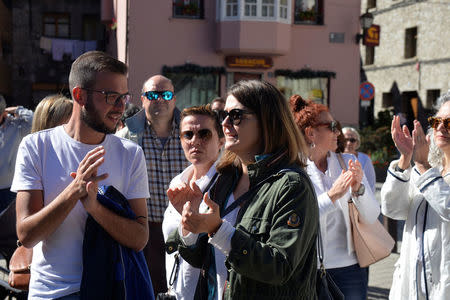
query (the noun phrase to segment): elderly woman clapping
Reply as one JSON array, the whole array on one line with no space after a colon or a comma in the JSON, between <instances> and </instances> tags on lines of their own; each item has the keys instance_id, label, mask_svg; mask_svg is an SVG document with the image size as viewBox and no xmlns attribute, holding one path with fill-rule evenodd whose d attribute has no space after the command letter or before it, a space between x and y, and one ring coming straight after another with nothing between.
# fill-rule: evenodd
<instances>
[{"instance_id":1,"label":"elderly woman clapping","mask_svg":"<svg viewBox=\"0 0 450 300\"><path fill-rule=\"evenodd\" d=\"M450 92L446 92L437 102L438 113L433 117L429 118L430 132L426 137L421 125L418 121L414 121L414 129L411 134L406 126L400 127L400 116L394 116L391 128L392 137L401 156L390 164L387 177L381 191L382 211L384 215L397 220L405 220L400 256L394 272L392 287L390 291L390 299L448 299L450 292L450 142ZM415 166L410 166L412 160Z\"/></svg>"}]
</instances>

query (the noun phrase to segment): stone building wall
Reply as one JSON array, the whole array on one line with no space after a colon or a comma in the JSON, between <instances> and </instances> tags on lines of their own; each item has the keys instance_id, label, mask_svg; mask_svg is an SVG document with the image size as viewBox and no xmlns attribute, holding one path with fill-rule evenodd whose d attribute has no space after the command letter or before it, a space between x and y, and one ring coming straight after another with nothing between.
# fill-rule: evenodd
<instances>
[{"instance_id":1,"label":"stone building wall","mask_svg":"<svg viewBox=\"0 0 450 300\"><path fill-rule=\"evenodd\" d=\"M396 85L400 93L416 91L424 109L431 108L427 100L427 90L440 90L440 94L445 93L450 87L450 40L447 35L450 27L450 1L446 0L414 1L407 1L377 0L377 7L368 10L374 15L374 24L380 25L380 45L375 48L375 59L373 65L365 65L366 46L361 46L361 55L364 69L369 81L375 85L375 114L385 108L382 103L383 93L388 93ZM405 29L417 26L417 55L412 58L405 58ZM367 0L362 2L362 11L366 12Z\"/></svg>"},{"instance_id":2,"label":"stone building wall","mask_svg":"<svg viewBox=\"0 0 450 300\"><path fill-rule=\"evenodd\" d=\"M88 14L96 14L100 15L100 0L92 1L86 0L66 1L39 0L41 1L14 0L12 6L13 37L12 72L12 96L14 103L26 106L32 108L46 95L50 93L60 92L64 92L67 85L70 68L72 61L70 57L66 57L61 61L53 61L52 54L41 49L40 44L40 39L43 34L43 13L70 13L70 39L83 39L82 25L83 15ZM49 86L49 90L45 90L45 86ZM58 90L51 90L56 86Z\"/></svg>"}]
</instances>

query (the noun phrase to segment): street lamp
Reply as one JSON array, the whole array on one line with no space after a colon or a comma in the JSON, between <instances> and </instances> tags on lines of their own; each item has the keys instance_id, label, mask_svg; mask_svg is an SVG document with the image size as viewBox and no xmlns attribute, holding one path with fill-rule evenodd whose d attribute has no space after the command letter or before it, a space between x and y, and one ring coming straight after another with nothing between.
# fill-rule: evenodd
<instances>
[{"instance_id":1,"label":"street lamp","mask_svg":"<svg viewBox=\"0 0 450 300\"><path fill-rule=\"evenodd\" d=\"M367 10L364 14L360 16L360 23L363 30L363 34L358 33L356 36L356 43L358 44L365 34L367 29L368 29L372 26L374 18L372 14Z\"/></svg>"}]
</instances>

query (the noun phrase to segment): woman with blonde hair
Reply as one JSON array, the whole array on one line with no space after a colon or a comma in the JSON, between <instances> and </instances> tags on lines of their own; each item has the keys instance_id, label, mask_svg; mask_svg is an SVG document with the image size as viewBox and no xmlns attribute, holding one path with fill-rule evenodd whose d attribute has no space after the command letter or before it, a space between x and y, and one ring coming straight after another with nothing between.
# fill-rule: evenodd
<instances>
[{"instance_id":1,"label":"woman with blonde hair","mask_svg":"<svg viewBox=\"0 0 450 300\"><path fill-rule=\"evenodd\" d=\"M318 207L310 180L304 172L306 144L294 122L285 98L273 85L262 81L241 81L230 87L224 111L220 115L225 136L225 152L217 168L220 175L211 190L203 197L196 186L187 187L179 201L170 201L182 213L179 229L167 247L177 248L185 260L202 269L195 299L222 299L222 295L227 299L314 299L316 294L315 288L316 276L316 239L318 224ZM210 209L203 214L197 210L203 199ZM217 253L221 254L222 260L217 259ZM227 268L230 274L227 280Z\"/></svg>"},{"instance_id":2,"label":"woman with blonde hair","mask_svg":"<svg viewBox=\"0 0 450 300\"><path fill-rule=\"evenodd\" d=\"M400 116L394 116L391 128L392 138L400 154L400 158L391 162L386 179L381 190L382 213L394 220L405 220L400 256L395 266L392 285L390 292L389 299L401 300L412 299L448 299L450 292L450 91L438 99L436 109L438 110L436 115L428 119L430 128L427 136L418 120L414 120L414 129L411 134L405 124L402 128ZM410 165L413 160L414 166Z\"/></svg>"},{"instance_id":3,"label":"woman with blonde hair","mask_svg":"<svg viewBox=\"0 0 450 300\"><path fill-rule=\"evenodd\" d=\"M55 94L47 96L40 101L35 110L33 119L31 133L51 128L67 123L72 113L73 105L73 101L60 94Z\"/></svg>"},{"instance_id":4,"label":"woman with blonde hair","mask_svg":"<svg viewBox=\"0 0 450 300\"><path fill-rule=\"evenodd\" d=\"M376 180L375 171L370 157L366 154L362 152L356 151L360 148L361 140L360 135L356 129L352 127L345 127L341 129L345 139L345 148L344 152L352 154L356 157L361 164L365 175L370 186L373 192L375 193L375 188Z\"/></svg>"}]
</instances>

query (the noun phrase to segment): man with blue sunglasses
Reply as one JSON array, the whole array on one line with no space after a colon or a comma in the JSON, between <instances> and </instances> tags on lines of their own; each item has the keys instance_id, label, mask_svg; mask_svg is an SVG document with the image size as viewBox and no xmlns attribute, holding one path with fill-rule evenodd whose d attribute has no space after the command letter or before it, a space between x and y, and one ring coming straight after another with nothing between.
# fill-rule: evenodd
<instances>
[{"instance_id":1,"label":"man with blue sunglasses","mask_svg":"<svg viewBox=\"0 0 450 300\"><path fill-rule=\"evenodd\" d=\"M143 109L135 115L125 121L126 127L119 131L116 135L133 140L143 148L146 160L150 197L147 201L149 228L149 240L144 252L151 276L155 294L167 291L167 286L165 276L165 266L164 243L162 231L162 224L164 213L168 205L168 201L166 193L171 179L183 171L189 164L184 155L179 136L180 112L176 107L176 98L171 80L161 75L155 75L145 82L142 89L141 98Z\"/></svg>"}]
</instances>

